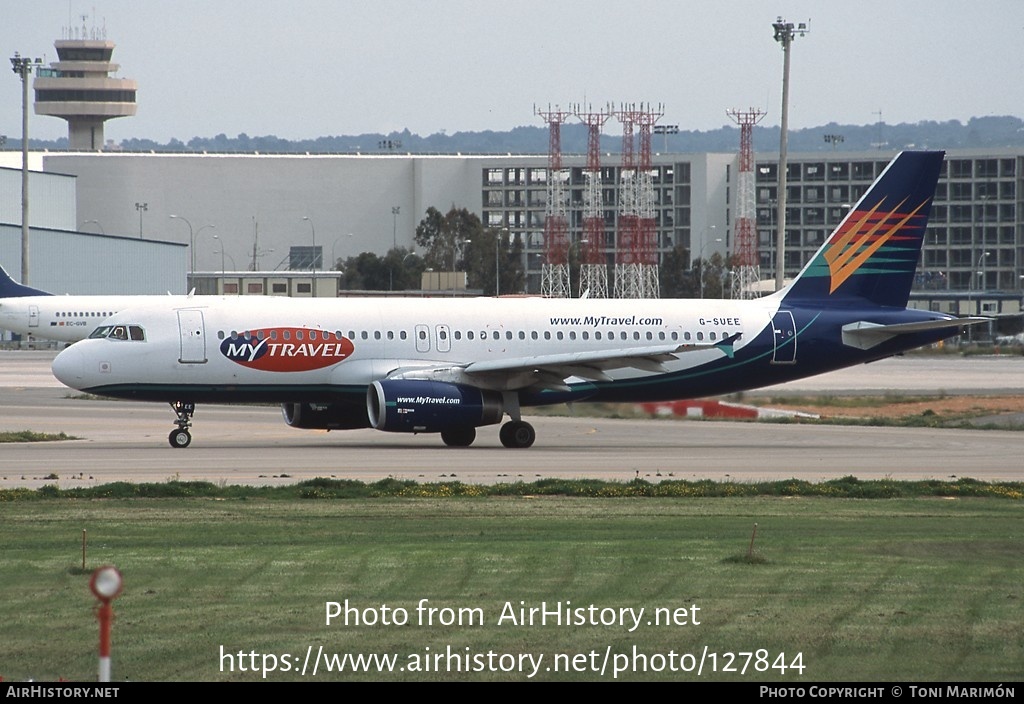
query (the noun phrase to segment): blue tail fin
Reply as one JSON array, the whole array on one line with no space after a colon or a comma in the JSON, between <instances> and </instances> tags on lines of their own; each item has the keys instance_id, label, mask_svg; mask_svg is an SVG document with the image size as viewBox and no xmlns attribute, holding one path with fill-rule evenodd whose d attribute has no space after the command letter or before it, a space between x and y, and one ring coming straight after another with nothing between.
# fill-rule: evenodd
<instances>
[{"instance_id":1,"label":"blue tail fin","mask_svg":"<svg viewBox=\"0 0 1024 704\"><path fill-rule=\"evenodd\" d=\"M0 298L13 298L31 296L41 296L52 295L44 291L21 285L13 280L1 266L0 268Z\"/></svg>"},{"instance_id":2,"label":"blue tail fin","mask_svg":"<svg viewBox=\"0 0 1024 704\"><path fill-rule=\"evenodd\" d=\"M932 201L945 152L901 152L886 168L783 294L786 301L813 300L819 304L845 304L865 301L878 306L906 307L920 254Z\"/></svg>"}]
</instances>

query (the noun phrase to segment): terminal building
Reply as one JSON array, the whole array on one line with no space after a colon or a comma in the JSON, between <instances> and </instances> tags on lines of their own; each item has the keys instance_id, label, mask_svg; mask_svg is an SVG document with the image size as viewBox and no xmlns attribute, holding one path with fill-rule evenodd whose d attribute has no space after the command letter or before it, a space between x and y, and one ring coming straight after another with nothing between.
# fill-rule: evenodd
<instances>
[{"instance_id":1,"label":"terminal building","mask_svg":"<svg viewBox=\"0 0 1024 704\"><path fill-rule=\"evenodd\" d=\"M477 214L485 226L505 231L523 243L527 293L540 293L548 176L546 155L197 154L94 152L52 152L38 155L46 172L73 176L77 184L78 229L125 234L193 245L194 271L286 271L294 266L298 247L322 269L334 269L333 262L367 251L383 254L393 246L414 247L415 228L429 208L464 207ZM929 306L949 312L997 313L1021 297L1024 275L1024 149L950 150L936 192L917 285L920 294L932 294ZM737 155L703 152L699 154L654 154L651 162L658 259L678 246L688 261L732 253L735 220ZM788 159L786 248L783 262L786 278L795 275L895 154L874 151L794 153ZM773 279L776 263L777 156L755 154L757 226L762 279ZM582 234L585 155L565 155L562 163L568 174L568 222L570 241L579 244ZM610 162L602 171L606 255L610 265L616 260L619 166Z\"/></svg>"}]
</instances>

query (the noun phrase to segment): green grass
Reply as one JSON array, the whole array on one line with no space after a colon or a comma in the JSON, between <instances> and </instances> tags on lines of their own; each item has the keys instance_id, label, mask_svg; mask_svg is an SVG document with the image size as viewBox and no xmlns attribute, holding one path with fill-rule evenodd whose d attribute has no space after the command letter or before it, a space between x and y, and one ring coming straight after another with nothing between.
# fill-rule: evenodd
<instances>
[{"instance_id":1,"label":"green grass","mask_svg":"<svg viewBox=\"0 0 1024 704\"><path fill-rule=\"evenodd\" d=\"M56 434L39 432L27 430L21 431L6 431L0 432L0 443L11 443L34 442L73 440L79 439L62 432Z\"/></svg>"},{"instance_id":2,"label":"green grass","mask_svg":"<svg viewBox=\"0 0 1024 704\"><path fill-rule=\"evenodd\" d=\"M620 658L633 654L717 653L720 671L730 652L767 651L769 664L801 658L804 671L704 672L699 679L803 683L829 681L1018 681L1024 650L1024 515L1020 498L925 498L873 500L783 496L716 498L588 498L528 495L324 500L264 497L251 492L243 496L112 499L61 498L0 503L0 620L0 676L9 681L95 678L97 628L87 584L92 568L114 563L125 575L125 593L114 603L113 672L114 680L256 681L261 673L220 670L220 651L282 655L304 657L308 646L330 653L398 653L402 660L440 651L544 655L539 680L612 681L611 672L549 672L557 653ZM567 601L578 607L645 608L645 619L633 633L621 626L497 624L502 609ZM527 680L522 672L412 672L344 674L320 672L316 680ZM326 603L347 601L365 618L405 608L409 625L325 623ZM422 625L415 610L421 599L437 608L483 615L483 624ZM699 619L699 624L647 625L647 617L657 608ZM696 673L629 671L620 680L697 680ZM273 672L267 681L303 679L294 672ZM89 536L85 571L81 563L82 530ZM753 524L759 524L752 552L750 546Z\"/></svg>"}]
</instances>

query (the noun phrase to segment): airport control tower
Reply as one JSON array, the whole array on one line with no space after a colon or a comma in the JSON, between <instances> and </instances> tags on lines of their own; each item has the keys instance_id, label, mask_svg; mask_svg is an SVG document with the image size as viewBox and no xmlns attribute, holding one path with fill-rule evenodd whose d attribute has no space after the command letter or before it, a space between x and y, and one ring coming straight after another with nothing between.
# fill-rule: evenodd
<instances>
[{"instance_id":1,"label":"airport control tower","mask_svg":"<svg viewBox=\"0 0 1024 704\"><path fill-rule=\"evenodd\" d=\"M82 150L101 150L104 144L104 122L112 118L136 115L136 80L111 77L120 67L110 61L115 44L107 40L105 29L86 28L83 16L83 27L66 29L64 38L54 42L59 61L38 71L33 85L35 92L35 114L59 117L69 122L69 148Z\"/></svg>"}]
</instances>

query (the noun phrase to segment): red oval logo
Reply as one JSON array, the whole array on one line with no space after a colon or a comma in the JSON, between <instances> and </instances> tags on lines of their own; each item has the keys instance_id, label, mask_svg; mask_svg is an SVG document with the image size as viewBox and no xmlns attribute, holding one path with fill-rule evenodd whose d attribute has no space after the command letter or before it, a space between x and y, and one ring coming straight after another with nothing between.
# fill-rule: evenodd
<instances>
[{"instance_id":1,"label":"red oval logo","mask_svg":"<svg viewBox=\"0 0 1024 704\"><path fill-rule=\"evenodd\" d=\"M222 342L220 348L222 355L233 362L249 368L274 372L300 372L324 368L342 362L354 352L354 345L349 339L337 333L314 329L287 327L260 328L233 335Z\"/></svg>"}]
</instances>

